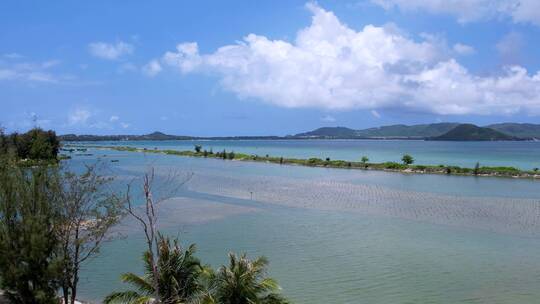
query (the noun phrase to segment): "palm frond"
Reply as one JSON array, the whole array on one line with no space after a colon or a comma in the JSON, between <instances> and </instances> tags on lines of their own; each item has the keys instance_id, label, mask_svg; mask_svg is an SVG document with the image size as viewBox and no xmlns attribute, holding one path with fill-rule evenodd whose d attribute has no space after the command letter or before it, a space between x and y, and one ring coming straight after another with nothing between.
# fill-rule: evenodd
<instances>
[{"instance_id":1,"label":"palm frond","mask_svg":"<svg viewBox=\"0 0 540 304\"><path fill-rule=\"evenodd\" d=\"M123 291L121 292L114 292L110 294L104 299L103 303L106 304L143 304L148 303L153 299L145 295L142 295L137 292L133 291Z\"/></svg>"},{"instance_id":2,"label":"palm frond","mask_svg":"<svg viewBox=\"0 0 540 304\"><path fill-rule=\"evenodd\" d=\"M125 283L129 283L135 287L140 291L144 292L146 294L152 294L154 291L154 289L149 278L147 277L142 277L137 275L133 273L126 273L122 275L121 276L121 281Z\"/></svg>"},{"instance_id":3,"label":"palm frond","mask_svg":"<svg viewBox=\"0 0 540 304\"><path fill-rule=\"evenodd\" d=\"M271 278L263 278L259 284L261 288L262 289L266 291L270 291L272 292L279 291L281 288L277 282L277 281Z\"/></svg>"}]
</instances>

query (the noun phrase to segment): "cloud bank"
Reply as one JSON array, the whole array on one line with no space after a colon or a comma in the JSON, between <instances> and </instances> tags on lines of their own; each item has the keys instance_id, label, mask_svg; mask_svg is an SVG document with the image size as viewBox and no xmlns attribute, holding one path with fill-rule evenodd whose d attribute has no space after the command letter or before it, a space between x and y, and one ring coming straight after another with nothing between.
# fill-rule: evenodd
<instances>
[{"instance_id":1,"label":"cloud bank","mask_svg":"<svg viewBox=\"0 0 540 304\"><path fill-rule=\"evenodd\" d=\"M460 23L497 18L510 18L513 22L520 23L530 23L540 25L540 1L536 0L372 0L370 1L386 9L398 8L405 11L424 11L437 14L449 14L457 17Z\"/></svg>"},{"instance_id":2,"label":"cloud bank","mask_svg":"<svg viewBox=\"0 0 540 304\"><path fill-rule=\"evenodd\" d=\"M473 48L457 43L453 52L427 34L420 41L407 37L394 27L366 26L359 32L342 23L333 13L313 4L306 4L313 15L311 25L299 31L294 42L270 39L262 35L249 34L242 41L221 47L211 54L201 54L196 42L182 43L177 46L176 51L165 53L160 61L163 66L173 67L184 73L205 73L218 75L224 88L243 98L254 98L279 106L291 108L309 107L330 110L365 109L370 110L395 108L446 115L461 114L513 114L517 113L540 114L540 73L530 75L525 68L518 66L508 66L498 76L483 77L474 75L448 54L455 53L468 54L475 52Z\"/></svg>"}]
</instances>

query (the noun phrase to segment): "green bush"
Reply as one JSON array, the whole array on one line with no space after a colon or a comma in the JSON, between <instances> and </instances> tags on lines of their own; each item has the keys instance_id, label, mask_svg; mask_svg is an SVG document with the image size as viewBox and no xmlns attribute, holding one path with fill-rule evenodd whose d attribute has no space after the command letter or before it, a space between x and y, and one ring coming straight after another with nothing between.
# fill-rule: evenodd
<instances>
[{"instance_id":1,"label":"green bush","mask_svg":"<svg viewBox=\"0 0 540 304\"><path fill-rule=\"evenodd\" d=\"M323 164L323 160L319 158L309 158L307 162L308 165L312 166L319 165Z\"/></svg>"},{"instance_id":2,"label":"green bush","mask_svg":"<svg viewBox=\"0 0 540 304\"><path fill-rule=\"evenodd\" d=\"M393 169L395 170L400 169L404 169L408 167L405 165L394 162L384 162L386 163L382 163L382 166L387 169Z\"/></svg>"}]
</instances>

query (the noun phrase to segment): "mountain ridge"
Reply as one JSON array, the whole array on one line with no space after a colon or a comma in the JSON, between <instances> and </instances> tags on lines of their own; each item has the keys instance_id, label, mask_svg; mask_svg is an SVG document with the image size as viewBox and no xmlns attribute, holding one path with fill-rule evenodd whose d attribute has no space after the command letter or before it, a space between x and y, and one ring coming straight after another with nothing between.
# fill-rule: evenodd
<instances>
[{"instance_id":1,"label":"mountain ridge","mask_svg":"<svg viewBox=\"0 0 540 304\"><path fill-rule=\"evenodd\" d=\"M324 127L324 132L320 132L321 128L315 130L294 135L297 138L326 138L331 139L346 138L401 139L429 139L444 135L460 125L472 125L477 127L490 129L511 137L506 140L529 139L540 139L540 124L504 123L488 125L481 127L471 124L451 123L439 123L411 125L398 124L357 130L341 127L337 127L341 132L332 133L332 127ZM341 136L344 134L343 129L347 129L349 136ZM503 136L499 136L492 134L496 138L503 138ZM485 130L484 136L491 132Z\"/></svg>"},{"instance_id":2,"label":"mountain ridge","mask_svg":"<svg viewBox=\"0 0 540 304\"><path fill-rule=\"evenodd\" d=\"M135 140L204 140L219 139L223 140L260 139L265 139L269 140L276 139L432 139L447 133L461 125L473 125L450 122L443 123L423 124L411 125L397 124L357 130L350 128L340 126L336 127L322 127L314 130L293 135L281 136L234 136L212 137L203 137L180 135L170 135L157 131L143 135L85 135L67 134L59 136L62 141L112 141ZM475 130L487 136L486 138L499 138L495 140L515 140L540 139L540 124L520 123L506 123L493 124L481 127L474 125L479 128L487 128L493 131L499 132L510 137L506 138L487 130ZM466 133L461 132L462 140L470 140ZM469 128L469 131L473 132L473 128Z\"/></svg>"}]
</instances>

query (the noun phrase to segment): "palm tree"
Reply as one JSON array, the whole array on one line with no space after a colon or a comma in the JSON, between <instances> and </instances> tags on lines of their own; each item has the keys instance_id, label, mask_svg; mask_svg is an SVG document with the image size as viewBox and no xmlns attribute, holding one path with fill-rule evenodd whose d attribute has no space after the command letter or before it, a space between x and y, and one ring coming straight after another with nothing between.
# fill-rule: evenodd
<instances>
[{"instance_id":1,"label":"palm tree","mask_svg":"<svg viewBox=\"0 0 540 304\"><path fill-rule=\"evenodd\" d=\"M268 264L268 260L264 257L260 257L252 261L247 258L245 254L239 256L229 253L229 265L221 267L215 277L213 286L215 294L208 303L231 304L283 304L289 302L279 293L280 288L275 280L266 276L267 272L266 268Z\"/></svg>"},{"instance_id":2,"label":"palm tree","mask_svg":"<svg viewBox=\"0 0 540 304\"><path fill-rule=\"evenodd\" d=\"M158 272L159 294L156 301L155 289L153 284L154 280L154 276L150 260L150 253L146 252L144 256L145 266L145 275L139 276L133 273L126 273L121 276L121 280L134 286L138 290L124 291L111 293L104 299L104 303L109 304L118 303L127 304L164 303L168 304L188 302L193 296L198 295L201 291L202 287L199 283L199 277L204 270L200 263L199 259L194 256L196 250L194 245L190 245L184 252L176 239L171 242L169 238L159 235L158 247L159 251L158 266Z\"/></svg>"}]
</instances>

